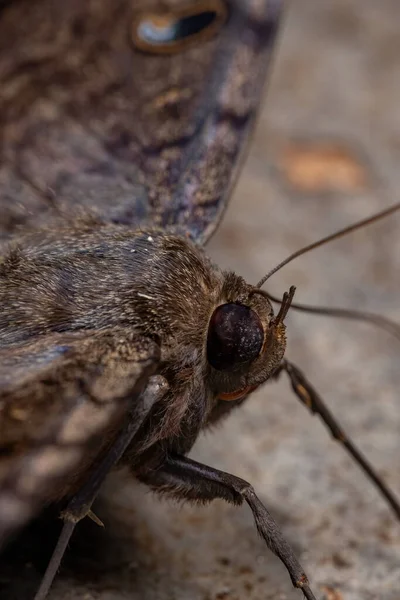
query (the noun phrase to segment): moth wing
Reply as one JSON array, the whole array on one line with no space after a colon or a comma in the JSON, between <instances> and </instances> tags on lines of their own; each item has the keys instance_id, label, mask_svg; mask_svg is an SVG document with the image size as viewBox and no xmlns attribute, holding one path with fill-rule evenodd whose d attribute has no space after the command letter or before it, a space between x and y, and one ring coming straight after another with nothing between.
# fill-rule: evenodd
<instances>
[{"instance_id":1,"label":"moth wing","mask_svg":"<svg viewBox=\"0 0 400 600\"><path fill-rule=\"evenodd\" d=\"M149 0L118 2L105 0L101 3L37 0L33 2L11 3L2 9L0 24L0 100L2 155L0 174L0 240L10 239L23 229L51 226L78 213L94 213L104 221L130 225L175 225L199 241L207 239L216 227L233 184L260 98L282 7L280 0L247 3L235 0L226 4L220 0L208 3L215 11L196 1L182 9L172 0L163 1L164 27L154 20L157 11ZM169 44L156 43L160 27ZM154 43L143 45L145 41L154 38Z\"/></svg>"},{"instance_id":2,"label":"moth wing","mask_svg":"<svg viewBox=\"0 0 400 600\"><path fill-rule=\"evenodd\" d=\"M0 544L14 531L21 526L47 503L73 493L80 484L96 458L120 428L127 411L140 402L139 396L157 365L159 357L159 348L151 341L122 333L110 331L97 333L50 334L18 346L0 351Z\"/></svg>"}]
</instances>

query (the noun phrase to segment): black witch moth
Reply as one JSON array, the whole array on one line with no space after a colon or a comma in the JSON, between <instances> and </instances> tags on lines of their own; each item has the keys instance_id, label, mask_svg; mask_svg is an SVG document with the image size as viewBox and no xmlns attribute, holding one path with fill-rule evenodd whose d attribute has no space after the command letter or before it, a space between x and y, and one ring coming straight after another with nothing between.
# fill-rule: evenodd
<instances>
[{"instance_id":1,"label":"black witch moth","mask_svg":"<svg viewBox=\"0 0 400 600\"><path fill-rule=\"evenodd\" d=\"M1 188L0 329L0 542L4 542L46 504L64 500L64 529L36 599L45 597L76 523L86 515L96 519L90 508L107 473L116 465L128 465L132 475L156 491L187 501L209 502L216 497L251 507L259 534L287 568L293 583L310 599L314 597L304 572L271 516L248 482L191 460L187 455L200 432L242 404L252 390L285 370L299 399L320 415L381 489L398 515L398 503L351 444L300 371L285 359L285 317L295 290L287 291L275 316L266 293L231 272L222 272L205 256L202 246L215 229L234 181L258 105L281 13L280 1L127 2L123 1L74 2L18 0L2 4L0 15Z\"/></svg>"}]
</instances>

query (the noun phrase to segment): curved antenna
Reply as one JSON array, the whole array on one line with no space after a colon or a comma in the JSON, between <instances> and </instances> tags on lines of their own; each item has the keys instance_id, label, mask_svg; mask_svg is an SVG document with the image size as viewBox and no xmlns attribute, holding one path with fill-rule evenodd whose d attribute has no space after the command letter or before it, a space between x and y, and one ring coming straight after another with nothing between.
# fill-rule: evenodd
<instances>
[{"instance_id":1,"label":"curved antenna","mask_svg":"<svg viewBox=\"0 0 400 600\"><path fill-rule=\"evenodd\" d=\"M291 308L299 311L314 314L335 317L364 322L368 323L386 331L400 341L400 325L397 323L378 314L354 310L342 308L338 308L322 306L314 306L295 303L291 303ZM265 296L274 303L281 304L282 300L263 290Z\"/></svg>"},{"instance_id":2,"label":"curved antenna","mask_svg":"<svg viewBox=\"0 0 400 600\"><path fill-rule=\"evenodd\" d=\"M254 286L260 289L266 281L275 273L298 257L329 242L344 236L356 230L373 223L395 212L400 209L400 202L399 202L367 218L357 222L323 238L300 249L289 256L270 271Z\"/></svg>"}]
</instances>

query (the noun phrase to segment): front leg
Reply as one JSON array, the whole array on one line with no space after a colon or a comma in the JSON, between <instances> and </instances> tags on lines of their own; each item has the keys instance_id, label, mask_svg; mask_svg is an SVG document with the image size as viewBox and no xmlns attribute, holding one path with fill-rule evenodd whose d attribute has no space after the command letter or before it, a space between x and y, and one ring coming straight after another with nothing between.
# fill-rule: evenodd
<instances>
[{"instance_id":1,"label":"front leg","mask_svg":"<svg viewBox=\"0 0 400 600\"><path fill-rule=\"evenodd\" d=\"M154 342L131 333L118 330L98 334L100 339L90 340L93 346L92 353L86 351L84 364L82 368L82 380L79 385L86 401L94 404L123 402L126 410L121 412L120 418L114 426L119 426L113 440L103 448L99 447L98 452L85 474L84 481L78 491L73 495L61 517L65 521L56 546L34 600L44 600L47 596L68 544L77 523L87 515L100 525L103 525L90 509L106 476L119 461L150 413L152 408L164 393L166 384L165 380L159 375L149 376L155 370L159 359L159 348ZM79 427L75 424L75 435ZM61 383L57 381L61 390Z\"/></svg>"},{"instance_id":2,"label":"front leg","mask_svg":"<svg viewBox=\"0 0 400 600\"><path fill-rule=\"evenodd\" d=\"M395 495L369 462L357 448L327 407L321 397L298 367L285 359L282 362L279 369L275 374L276 379L284 371L289 377L293 391L304 405L314 414L318 414L331 433L333 438L343 445L350 455L361 468L385 498L399 520L400 518L400 503Z\"/></svg>"},{"instance_id":3,"label":"front leg","mask_svg":"<svg viewBox=\"0 0 400 600\"><path fill-rule=\"evenodd\" d=\"M284 538L276 522L257 496L252 486L243 479L197 462L184 456L175 455L168 457L159 469L140 477L142 481L158 492L180 499L198 502L209 502L217 497L239 506L245 500L252 511L258 531L271 551L280 558L288 571L294 586L300 588L308 600L316 600L310 588L307 577L289 545Z\"/></svg>"}]
</instances>

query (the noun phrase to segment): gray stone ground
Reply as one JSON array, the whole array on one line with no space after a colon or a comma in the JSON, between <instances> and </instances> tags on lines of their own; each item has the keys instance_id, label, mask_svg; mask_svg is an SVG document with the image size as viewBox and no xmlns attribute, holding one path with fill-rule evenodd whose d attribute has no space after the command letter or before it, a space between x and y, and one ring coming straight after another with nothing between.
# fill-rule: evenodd
<instances>
[{"instance_id":1,"label":"gray stone ground","mask_svg":"<svg viewBox=\"0 0 400 600\"><path fill-rule=\"evenodd\" d=\"M400 2L396 0L294 0L289 7L269 89L249 157L224 221L209 247L212 258L254 281L294 249L399 199L400 175ZM319 598L330 600L400 600L400 527L378 494L341 449L332 442L317 418L312 418L295 399L285 381L261 389L223 427L200 440L192 456L251 481L280 524L304 564ZM106 523L105 532L91 523L83 524L49 600L278 600L301 598L300 592L293 590L285 571L257 537L248 508L235 509L220 502L201 508L181 507L162 502L120 474L110 479L97 512ZM354 439L400 496L400 343L386 333L361 324L290 313L288 354L309 376ZM298 301L358 308L383 314L400 322L400 215L335 243L293 263L271 280L270 290L280 295L291 284L298 285ZM33 567L25 563L19 579L27 582ZM5 599L28 597L23 586Z\"/></svg>"}]
</instances>

